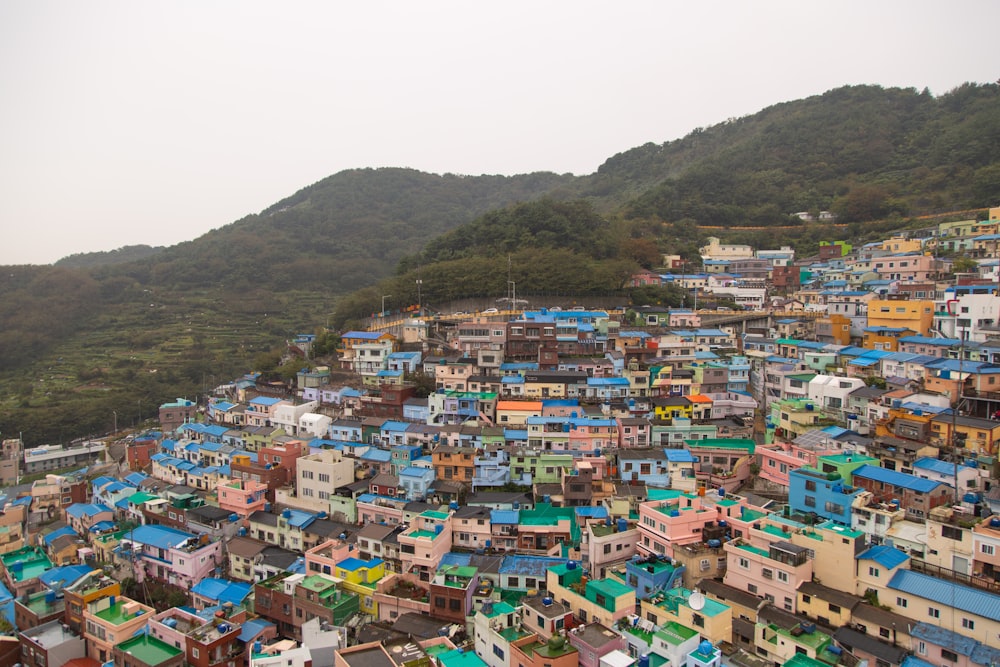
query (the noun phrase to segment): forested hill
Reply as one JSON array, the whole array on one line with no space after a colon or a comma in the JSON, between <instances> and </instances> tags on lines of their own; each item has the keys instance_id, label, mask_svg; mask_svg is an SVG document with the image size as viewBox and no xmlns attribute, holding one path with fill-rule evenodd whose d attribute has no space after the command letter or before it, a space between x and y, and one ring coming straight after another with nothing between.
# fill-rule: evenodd
<instances>
[{"instance_id":1,"label":"forested hill","mask_svg":"<svg viewBox=\"0 0 1000 667\"><path fill-rule=\"evenodd\" d=\"M737 242L794 244L807 253L821 240L875 234L906 225L910 216L1000 205L1000 85L967 84L938 97L915 90L852 85L802 100L774 105L750 116L699 129L678 140L636 147L609 158L596 173L584 176L541 173L513 176L434 175L401 168L347 170L318 181L263 211L167 249L138 247L66 258L56 266L5 266L0 278L0 433L35 432L35 442L51 440L53 424L73 436L105 428L113 411L149 406L203 389L211 369L226 376L260 366L254 359L297 332L346 323L377 310L387 295L392 309L416 303L419 283L424 303L468 296L503 296L509 279L516 281L519 296L530 290L564 294L614 294L617 299L628 275L640 267L654 267L665 252L696 259L697 245L709 234ZM801 225L790 213L830 210L849 226Z\"/></svg>"},{"instance_id":2,"label":"forested hill","mask_svg":"<svg viewBox=\"0 0 1000 667\"><path fill-rule=\"evenodd\" d=\"M313 184L261 212L208 233L195 240L171 247L150 262L110 267L105 275L120 275L166 287L191 288L223 284L233 288L263 288L275 290L314 288L340 294L368 285L391 273L399 260L433 238L492 209L550 194L573 184L575 176L544 173L513 176L485 176L434 175L410 169L384 168L343 171Z\"/></svg>"},{"instance_id":3,"label":"forested hill","mask_svg":"<svg viewBox=\"0 0 1000 667\"><path fill-rule=\"evenodd\" d=\"M695 130L682 139L662 144L646 144L611 157L587 181L583 193L602 203L610 199L624 205L628 215L676 222L684 220L704 225L784 225L790 212L835 210L843 222L865 221L897 214L902 216L935 210L956 210L980 207L1000 201L1000 86L967 84L939 97L911 89L885 89L875 86L847 86L807 99L774 105L750 116Z\"/></svg>"}]
</instances>

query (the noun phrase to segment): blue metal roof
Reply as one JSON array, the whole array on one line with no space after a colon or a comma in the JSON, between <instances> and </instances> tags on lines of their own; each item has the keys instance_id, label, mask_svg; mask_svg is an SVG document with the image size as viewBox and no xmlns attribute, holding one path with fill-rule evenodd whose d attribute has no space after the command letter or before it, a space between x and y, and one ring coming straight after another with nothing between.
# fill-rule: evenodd
<instances>
[{"instance_id":1,"label":"blue metal roof","mask_svg":"<svg viewBox=\"0 0 1000 667\"><path fill-rule=\"evenodd\" d=\"M127 539L139 543L163 549L168 549L178 545L186 540L196 538L193 534L165 526L151 525L143 525L136 528L123 535L123 539Z\"/></svg>"},{"instance_id":2,"label":"blue metal roof","mask_svg":"<svg viewBox=\"0 0 1000 667\"><path fill-rule=\"evenodd\" d=\"M272 623L259 618L255 618L245 622L242 624L239 640L245 643L249 643L255 639L270 627L277 627Z\"/></svg>"},{"instance_id":3,"label":"blue metal roof","mask_svg":"<svg viewBox=\"0 0 1000 667\"><path fill-rule=\"evenodd\" d=\"M519 522L519 511L515 510L491 510L491 523L496 524L517 525Z\"/></svg>"},{"instance_id":4,"label":"blue metal roof","mask_svg":"<svg viewBox=\"0 0 1000 667\"><path fill-rule=\"evenodd\" d=\"M1000 623L1000 596L973 588L928 575L908 570L899 570L889 582L888 588L905 592L936 602L944 606L951 606L956 609L988 618Z\"/></svg>"},{"instance_id":5,"label":"blue metal roof","mask_svg":"<svg viewBox=\"0 0 1000 667\"><path fill-rule=\"evenodd\" d=\"M856 556L856 560L873 560L883 567L890 569L894 568L909 560L909 556L896 548L885 545L877 545L870 548Z\"/></svg>"},{"instance_id":6,"label":"blue metal roof","mask_svg":"<svg viewBox=\"0 0 1000 667\"><path fill-rule=\"evenodd\" d=\"M43 540L46 546L51 545L53 541L62 536L67 535L78 537L78 535L72 527L68 526L64 526L64 527L54 531L48 535L44 536Z\"/></svg>"},{"instance_id":7,"label":"blue metal roof","mask_svg":"<svg viewBox=\"0 0 1000 667\"><path fill-rule=\"evenodd\" d=\"M439 564L439 568L446 565L459 566L467 566L471 563L472 553L464 553L448 552L441 557Z\"/></svg>"},{"instance_id":8,"label":"blue metal roof","mask_svg":"<svg viewBox=\"0 0 1000 667\"><path fill-rule=\"evenodd\" d=\"M95 569L87 565L69 565L65 566L57 567L52 568L38 576L39 581L49 589L57 591L75 583L85 576L92 572Z\"/></svg>"},{"instance_id":9,"label":"blue metal roof","mask_svg":"<svg viewBox=\"0 0 1000 667\"><path fill-rule=\"evenodd\" d=\"M252 589L252 584L244 582L236 582L215 578L204 578L192 587L191 592L220 603L230 602L235 605L241 605Z\"/></svg>"},{"instance_id":10,"label":"blue metal roof","mask_svg":"<svg viewBox=\"0 0 1000 667\"><path fill-rule=\"evenodd\" d=\"M683 449L679 449L665 448L664 451L667 460L670 462L680 463L695 462L695 459L689 450Z\"/></svg>"},{"instance_id":11,"label":"blue metal roof","mask_svg":"<svg viewBox=\"0 0 1000 667\"><path fill-rule=\"evenodd\" d=\"M606 507L602 506L579 506L574 508L576 516L581 517L601 519L606 519L609 515Z\"/></svg>"},{"instance_id":12,"label":"blue metal roof","mask_svg":"<svg viewBox=\"0 0 1000 667\"><path fill-rule=\"evenodd\" d=\"M104 512L113 512L112 509L102 504L89 504L78 503L69 506L66 510L67 514L75 518L91 517Z\"/></svg>"},{"instance_id":13,"label":"blue metal roof","mask_svg":"<svg viewBox=\"0 0 1000 667\"><path fill-rule=\"evenodd\" d=\"M498 570L499 574L514 574L528 576L545 577L548 568L566 563L568 559L555 557L524 555L506 555Z\"/></svg>"},{"instance_id":14,"label":"blue metal roof","mask_svg":"<svg viewBox=\"0 0 1000 667\"><path fill-rule=\"evenodd\" d=\"M913 468L917 468L934 472L943 475L953 476L955 473L955 464L931 457L923 457L913 462Z\"/></svg>"},{"instance_id":15,"label":"blue metal roof","mask_svg":"<svg viewBox=\"0 0 1000 667\"><path fill-rule=\"evenodd\" d=\"M957 346L961 344L960 339L940 338L936 338L918 335L899 337L898 342L902 344L920 344L947 347Z\"/></svg>"},{"instance_id":16,"label":"blue metal roof","mask_svg":"<svg viewBox=\"0 0 1000 667\"><path fill-rule=\"evenodd\" d=\"M372 447L358 457L362 460L377 462L387 462L391 460L391 452L388 450L384 450Z\"/></svg>"},{"instance_id":17,"label":"blue metal roof","mask_svg":"<svg viewBox=\"0 0 1000 667\"><path fill-rule=\"evenodd\" d=\"M107 531L115 529L118 525L114 522L110 521L101 521L96 523L89 528L89 533L95 533Z\"/></svg>"},{"instance_id":18,"label":"blue metal roof","mask_svg":"<svg viewBox=\"0 0 1000 667\"><path fill-rule=\"evenodd\" d=\"M924 493L931 492L941 484L932 480L922 479L906 473L890 470L876 466L865 464L854 470L853 477L872 480Z\"/></svg>"}]
</instances>

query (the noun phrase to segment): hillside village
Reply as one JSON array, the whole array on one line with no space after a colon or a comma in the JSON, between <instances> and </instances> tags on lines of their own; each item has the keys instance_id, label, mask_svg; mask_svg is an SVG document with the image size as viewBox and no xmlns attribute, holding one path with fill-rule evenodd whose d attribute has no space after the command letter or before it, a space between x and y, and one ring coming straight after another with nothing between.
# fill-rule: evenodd
<instances>
[{"instance_id":1,"label":"hillside village","mask_svg":"<svg viewBox=\"0 0 1000 667\"><path fill-rule=\"evenodd\" d=\"M25 449L18 438L2 441L0 480L9 485L0 517L0 665L95 667L330 667L835 667L987 667L1000 663L1000 496L996 456L1000 435L1000 208L986 219L943 223L858 247L842 242L822 244L817 257L797 258L792 248L758 249L708 239L698 273L675 257L665 257L666 271L635 274L632 285L679 285L690 293L689 307L612 310L559 307L430 316L418 311L372 318L370 328L341 333L335 366L306 363L292 388L250 373L218 387L203 401L180 398L159 406L157 427L106 440ZM290 341L290 350L309 360L313 335ZM414 376L432 377L435 391L421 399ZM697 308L722 297L735 305L727 310Z\"/></svg>"}]
</instances>

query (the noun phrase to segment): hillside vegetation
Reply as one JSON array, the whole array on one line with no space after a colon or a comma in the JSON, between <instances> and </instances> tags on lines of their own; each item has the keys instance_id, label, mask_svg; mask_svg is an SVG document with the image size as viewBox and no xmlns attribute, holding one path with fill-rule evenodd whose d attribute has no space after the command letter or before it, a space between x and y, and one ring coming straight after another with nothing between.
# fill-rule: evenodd
<instances>
[{"instance_id":1,"label":"hillside vegetation","mask_svg":"<svg viewBox=\"0 0 1000 667\"><path fill-rule=\"evenodd\" d=\"M272 349L297 332L350 324L378 309L385 294L392 309L417 303L417 280L426 304L468 297L501 297L513 281L519 293L618 295L631 271L656 266L662 253L680 253L694 261L698 244L709 234L770 247L784 243L810 253L820 240L881 234L907 225L911 217L937 211L979 208L1000 203L1000 86L968 84L939 97L916 91L853 85L800 101L778 104L753 115L695 131L675 141L632 148L608 159L595 174L579 177L546 173L512 176L432 175L408 169L357 169L334 174L260 212L168 249L137 247L68 257L56 266L5 267L0 285L0 434L23 432L29 445L108 430L114 415L149 415L154 404L199 392L221 377L273 363ZM801 224L792 212L835 211L842 225Z\"/></svg>"}]
</instances>

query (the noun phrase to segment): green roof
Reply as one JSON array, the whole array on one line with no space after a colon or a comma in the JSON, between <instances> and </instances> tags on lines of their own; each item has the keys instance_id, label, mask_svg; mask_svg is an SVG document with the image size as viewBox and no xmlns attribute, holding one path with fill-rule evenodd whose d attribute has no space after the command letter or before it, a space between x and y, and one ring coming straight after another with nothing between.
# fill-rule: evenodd
<instances>
[{"instance_id":1,"label":"green roof","mask_svg":"<svg viewBox=\"0 0 1000 667\"><path fill-rule=\"evenodd\" d=\"M335 587L335 582L330 579L317 574L317 575L308 576L299 583L304 587L315 592L319 592L327 590L328 588Z\"/></svg>"},{"instance_id":2,"label":"green roof","mask_svg":"<svg viewBox=\"0 0 1000 667\"><path fill-rule=\"evenodd\" d=\"M444 520L448 519L449 515L448 513L432 510L428 510L423 512L418 516L426 517L438 520Z\"/></svg>"},{"instance_id":3,"label":"green roof","mask_svg":"<svg viewBox=\"0 0 1000 667\"><path fill-rule=\"evenodd\" d=\"M765 557L769 557L769 552L759 548L753 546L749 544L740 544L737 548Z\"/></svg>"},{"instance_id":4,"label":"green roof","mask_svg":"<svg viewBox=\"0 0 1000 667\"><path fill-rule=\"evenodd\" d=\"M746 450L752 455L755 450L755 442L751 439L727 438L710 438L712 439L690 440L685 440L688 449L739 449Z\"/></svg>"},{"instance_id":5,"label":"green roof","mask_svg":"<svg viewBox=\"0 0 1000 667\"><path fill-rule=\"evenodd\" d=\"M811 648L815 651L821 650L823 646L830 643L832 637L818 629L808 633L804 632L796 636L790 630L771 624L768 627L779 635L801 645Z\"/></svg>"},{"instance_id":6,"label":"green roof","mask_svg":"<svg viewBox=\"0 0 1000 667\"><path fill-rule=\"evenodd\" d=\"M863 536L863 532L846 527L835 523L831 521L827 521L816 526L817 529L829 530L850 538L856 539Z\"/></svg>"},{"instance_id":7,"label":"green roof","mask_svg":"<svg viewBox=\"0 0 1000 667\"><path fill-rule=\"evenodd\" d=\"M513 613L516 611L515 608L505 602L502 601L493 603L492 608L492 612L489 614L484 614L489 618L505 614Z\"/></svg>"},{"instance_id":8,"label":"green roof","mask_svg":"<svg viewBox=\"0 0 1000 667\"><path fill-rule=\"evenodd\" d=\"M683 494L683 492L675 489L659 489L651 488L647 490L647 497L649 501L658 500L669 500L677 498Z\"/></svg>"},{"instance_id":9,"label":"green roof","mask_svg":"<svg viewBox=\"0 0 1000 667\"><path fill-rule=\"evenodd\" d=\"M807 655L796 653L792 658L784 662L782 667L830 667L825 663L809 657Z\"/></svg>"},{"instance_id":10,"label":"green roof","mask_svg":"<svg viewBox=\"0 0 1000 667\"><path fill-rule=\"evenodd\" d=\"M610 597L615 598L630 593L634 593L634 589L615 580L609 579L598 579L596 580L590 580L587 585L596 591Z\"/></svg>"},{"instance_id":11,"label":"green roof","mask_svg":"<svg viewBox=\"0 0 1000 667\"><path fill-rule=\"evenodd\" d=\"M459 648L448 652L439 654L437 658L443 667L486 667L488 665L471 650L467 651L463 651Z\"/></svg>"},{"instance_id":12,"label":"green roof","mask_svg":"<svg viewBox=\"0 0 1000 667\"><path fill-rule=\"evenodd\" d=\"M120 600L114 604L103 610L95 613L95 616L114 625L121 625L137 616L133 614L126 616L122 610L125 603ZM140 609L141 613L140 616L148 613L147 609Z\"/></svg>"},{"instance_id":13,"label":"green roof","mask_svg":"<svg viewBox=\"0 0 1000 667\"><path fill-rule=\"evenodd\" d=\"M146 502L150 500L154 500L159 499L159 496L154 495L144 492L140 491L135 493L128 497L127 502L134 504L139 505Z\"/></svg>"},{"instance_id":14,"label":"green roof","mask_svg":"<svg viewBox=\"0 0 1000 667\"><path fill-rule=\"evenodd\" d=\"M658 631L653 634L670 644L677 647L699 633L694 630L673 621L665 625Z\"/></svg>"},{"instance_id":15,"label":"green roof","mask_svg":"<svg viewBox=\"0 0 1000 667\"><path fill-rule=\"evenodd\" d=\"M158 665L181 655L182 651L153 636L144 633L120 643L115 647L133 656L139 661L152 666Z\"/></svg>"},{"instance_id":16,"label":"green roof","mask_svg":"<svg viewBox=\"0 0 1000 667\"><path fill-rule=\"evenodd\" d=\"M403 533L402 536L405 536L417 538L425 538L433 540L437 537L438 533L433 532L424 530L415 530L408 533Z\"/></svg>"},{"instance_id":17,"label":"green roof","mask_svg":"<svg viewBox=\"0 0 1000 667\"><path fill-rule=\"evenodd\" d=\"M15 582L21 582L35 578L52 568L52 563L39 547L24 547L0 557L6 569Z\"/></svg>"}]
</instances>

